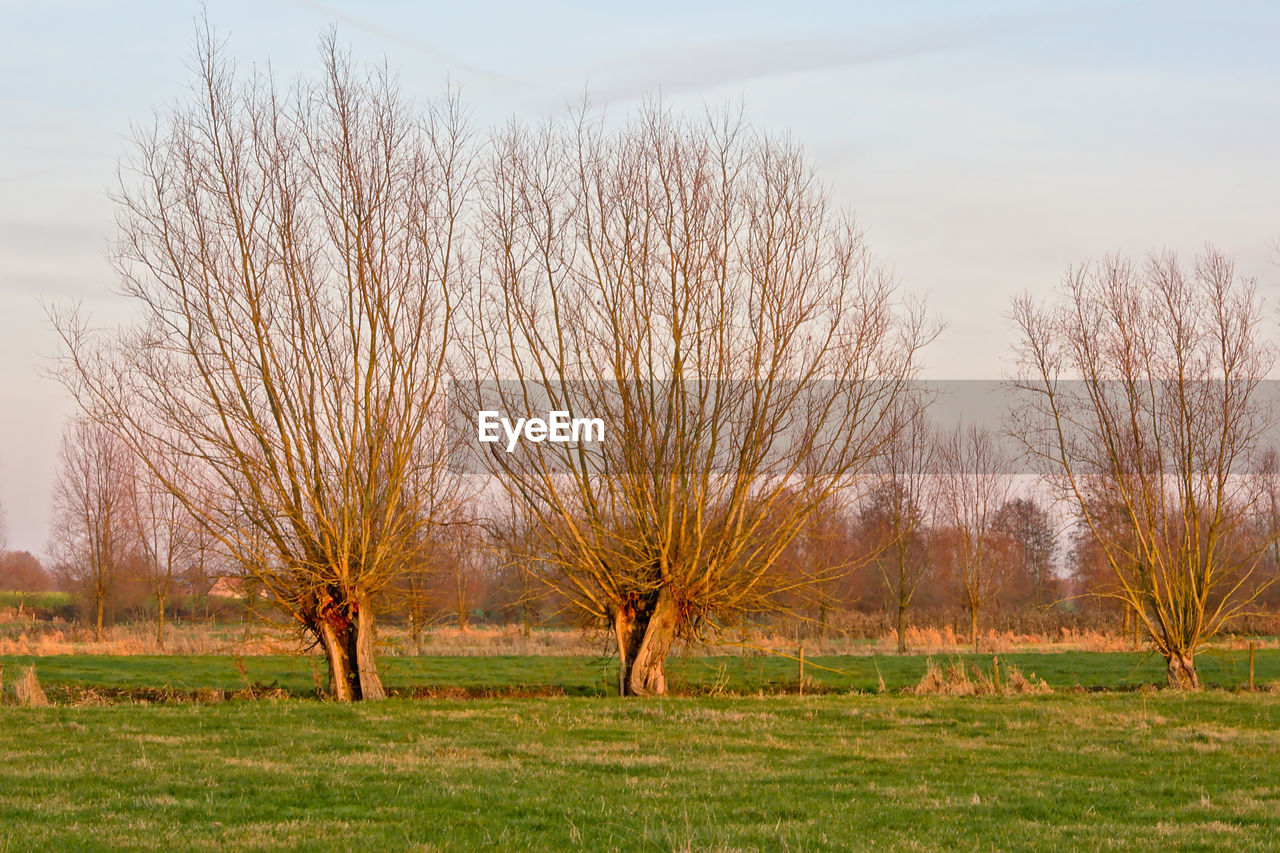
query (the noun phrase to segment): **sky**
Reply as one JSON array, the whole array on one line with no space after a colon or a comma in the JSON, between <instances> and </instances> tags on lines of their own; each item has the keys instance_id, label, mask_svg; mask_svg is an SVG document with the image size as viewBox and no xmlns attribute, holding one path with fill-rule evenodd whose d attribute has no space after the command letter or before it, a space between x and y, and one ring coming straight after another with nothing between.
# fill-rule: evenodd
<instances>
[{"instance_id":1,"label":"sky","mask_svg":"<svg viewBox=\"0 0 1280 853\"><path fill-rule=\"evenodd\" d=\"M655 93L680 110L742 103L752 124L803 143L836 201L853 209L876 254L907 290L923 295L947 328L925 355L925 376L938 379L997 379L1008 373L1013 334L1007 315L1011 297L1027 291L1048 297L1068 266L1106 255L1171 249L1189 257L1208 242L1231 254L1273 305L1280 301L1280 4L1272 2L845 2L567 3L458 3L225 0L110 3L6 0L0 40L0 501L11 547L44 554L59 435L73 407L47 370L59 347L46 312L53 305L80 303L103 326L129 318L130 305L117 295L107 256L115 231L111 193L132 125L148 121L188 85L195 23L205 13L241 63L266 65L285 79L317 69L319 36L332 26L356 56L398 68L403 91L427 99L457 85L481 130L514 116L533 121L562 111L585 95L611 111L625 111Z\"/></svg>"}]
</instances>

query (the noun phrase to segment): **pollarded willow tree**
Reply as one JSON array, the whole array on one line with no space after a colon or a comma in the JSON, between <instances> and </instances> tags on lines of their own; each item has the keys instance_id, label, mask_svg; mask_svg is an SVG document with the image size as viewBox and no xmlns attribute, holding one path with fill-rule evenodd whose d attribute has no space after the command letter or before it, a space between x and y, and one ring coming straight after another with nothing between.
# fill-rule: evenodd
<instances>
[{"instance_id":1,"label":"pollarded willow tree","mask_svg":"<svg viewBox=\"0 0 1280 853\"><path fill-rule=\"evenodd\" d=\"M849 497L892 433L894 402L903 395L929 331L919 306L904 301L890 277L876 265L849 214L834 207L799 147L751 129L738 115L689 120L651 104L617 127L584 111L576 121L534 129L513 125L495 139L483 177L471 407L517 418L556 412L605 422L602 442L524 442L509 453L501 443L482 445L484 460L530 525L528 564L546 567L540 577L616 638L621 694L660 694L666 690L665 661L675 638L700 635L768 604L777 592L815 580L779 573L780 556L817 514Z\"/></svg>"},{"instance_id":2,"label":"pollarded willow tree","mask_svg":"<svg viewBox=\"0 0 1280 853\"><path fill-rule=\"evenodd\" d=\"M121 288L139 310L135 325L96 335L75 311L54 316L67 348L60 373L86 411L124 438L222 549L324 650L337 699L373 699L384 694L373 657L374 595L393 578L424 529L455 495L442 436L446 365L453 327L460 219L470 181L467 130L451 98L420 109L407 102L386 70L355 67L330 36L322 45L322 74L284 89L259 72L242 74L207 29L199 40L192 91L137 136L120 175L117 266ZM168 467L147 454L152 447L182 463Z\"/></svg>"},{"instance_id":3,"label":"pollarded willow tree","mask_svg":"<svg viewBox=\"0 0 1280 853\"><path fill-rule=\"evenodd\" d=\"M1237 277L1231 259L1210 248L1188 269L1171 254L1151 255L1143 267L1117 257L1069 271L1056 304L1041 308L1025 297L1015 303L1014 316L1021 332L1019 399L1014 428L1100 547L1116 583L1110 593L1134 613L1147 636L1166 661L1169 686L1189 689L1200 685L1193 660L1198 647L1245 607L1258 590L1249 580L1275 533L1265 495L1266 433L1274 418L1262 384L1274 362L1274 348L1261 333L1264 313L1254 282Z\"/></svg>"}]
</instances>

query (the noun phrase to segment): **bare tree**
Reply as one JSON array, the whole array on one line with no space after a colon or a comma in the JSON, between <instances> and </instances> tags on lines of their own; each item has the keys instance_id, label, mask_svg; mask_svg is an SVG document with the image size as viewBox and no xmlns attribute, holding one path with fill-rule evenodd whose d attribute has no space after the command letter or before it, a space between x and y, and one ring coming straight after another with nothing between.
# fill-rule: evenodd
<instances>
[{"instance_id":1,"label":"bare tree","mask_svg":"<svg viewBox=\"0 0 1280 853\"><path fill-rule=\"evenodd\" d=\"M474 508L461 505L449 518L439 520L432 531L432 539L416 543L405 568L390 591L392 598L408 621L413 647L421 649L422 629L430 622L451 621L464 631L470 627L472 613L483 597L486 575L485 557L487 549L479 539L480 527L473 515Z\"/></svg>"},{"instance_id":2,"label":"bare tree","mask_svg":"<svg viewBox=\"0 0 1280 853\"><path fill-rule=\"evenodd\" d=\"M904 400L900 415L903 421L875 467L880 481L861 509L862 526L870 533L875 554L873 562L887 592L896 618L897 652L906 653L906 614L920 585L928 575L931 567L929 537L931 528L928 514L938 499L937 442L922 400Z\"/></svg>"},{"instance_id":3,"label":"bare tree","mask_svg":"<svg viewBox=\"0 0 1280 853\"><path fill-rule=\"evenodd\" d=\"M141 317L136 325L105 335L93 335L77 312L53 312L66 349L60 375L83 405L136 447L149 467L210 535L324 649L337 699L373 699L385 695L374 662L374 595L396 575L417 535L451 491L443 435L445 370L457 297L457 232L468 178L467 132L456 102L447 99L420 112L405 101L386 69L360 70L329 37L322 46L323 74L282 91L262 72L241 75L207 28L199 40L192 93L137 136L121 177L117 266L123 291L133 299ZM144 451L157 446L183 463L177 480Z\"/></svg>"},{"instance_id":4,"label":"bare tree","mask_svg":"<svg viewBox=\"0 0 1280 853\"><path fill-rule=\"evenodd\" d=\"M929 338L920 310L904 305L891 279L874 264L849 215L833 208L798 147L751 130L737 115L720 115L690 122L652 104L615 130L584 112L576 122L534 130L514 125L495 140L485 175L473 410L504 411L511 419L557 411L603 422L603 441L528 442L510 452L495 444L483 458L539 534L531 552L550 569L542 579L596 623L610 626L620 655L619 691L627 695L664 693L666 657L676 637L695 637L767 605L783 590L811 580L779 576L779 556L832 495L854 489L890 434L890 412L913 372L915 351Z\"/></svg>"},{"instance_id":5,"label":"bare tree","mask_svg":"<svg viewBox=\"0 0 1280 853\"><path fill-rule=\"evenodd\" d=\"M940 473L939 519L949 530L950 545L948 549L958 576L961 600L969 617L971 644L975 652L979 649L979 622L981 610L998 589L1000 578L998 557L1002 538L996 526L998 510L1006 503L1012 481L1011 465L996 437L990 430L973 425L958 424L939 447Z\"/></svg>"},{"instance_id":6,"label":"bare tree","mask_svg":"<svg viewBox=\"0 0 1280 853\"><path fill-rule=\"evenodd\" d=\"M544 606L548 605L548 588L538 579L550 576L551 570L535 550L542 538L537 530L533 529L517 505L509 499L504 502L503 511L494 513L486 527L487 539L495 561L493 585L508 624L518 613L524 638L528 640L540 619Z\"/></svg>"},{"instance_id":7,"label":"bare tree","mask_svg":"<svg viewBox=\"0 0 1280 853\"><path fill-rule=\"evenodd\" d=\"M481 525L475 515L475 507L471 504L457 508L446 524L441 524L431 548L432 558L427 567L427 590L436 618L450 619L464 632L471 627L472 612L483 602L488 574L486 561L490 551L483 539Z\"/></svg>"},{"instance_id":8,"label":"bare tree","mask_svg":"<svg viewBox=\"0 0 1280 853\"><path fill-rule=\"evenodd\" d=\"M1262 335L1263 310L1254 282L1237 277L1231 259L1210 248L1188 270L1171 254L1151 255L1143 267L1118 257L1069 270L1056 305L1041 308L1025 297L1015 302L1014 316L1020 330L1021 403L1014 422L1029 454L1041 461L1060 494L1068 499L1104 554L1116 582L1112 594L1135 614L1145 633L1167 662L1169 685L1182 688L1199 686L1193 657L1200 644L1249 603L1246 583L1275 533L1247 537L1244 529L1266 513L1262 468L1263 434L1272 419L1259 388L1274 362L1274 348Z\"/></svg>"},{"instance_id":9,"label":"bare tree","mask_svg":"<svg viewBox=\"0 0 1280 853\"><path fill-rule=\"evenodd\" d=\"M394 610L407 620L412 646L416 654L422 654L423 632L431 617L431 608L434 597L433 582L438 573L437 561L441 558L434 542L423 540L411 544L404 566L386 593L392 599Z\"/></svg>"},{"instance_id":10,"label":"bare tree","mask_svg":"<svg viewBox=\"0 0 1280 853\"><path fill-rule=\"evenodd\" d=\"M828 506L819 508L793 540L791 545L780 559L780 582L785 583L789 575L796 581L796 590L781 601L782 608L796 615L816 609L817 635L824 638L828 632L831 614L843 604L848 604L856 597L850 588L851 582L865 555L857 548L855 536L856 526L852 522L850 509L832 498Z\"/></svg>"},{"instance_id":11,"label":"bare tree","mask_svg":"<svg viewBox=\"0 0 1280 853\"><path fill-rule=\"evenodd\" d=\"M155 635L158 649L164 650L165 608L175 581L197 557L201 545L198 528L181 499L166 483L181 482L181 474L174 469L174 461L163 456L163 451L152 450L148 455L152 462L152 467L163 471L163 476L157 476L145 465L136 465L136 481L129 491L131 520L142 573L156 607Z\"/></svg>"},{"instance_id":12,"label":"bare tree","mask_svg":"<svg viewBox=\"0 0 1280 853\"><path fill-rule=\"evenodd\" d=\"M1056 582L1053 572L1053 560L1056 547L1056 532L1047 510L1032 497L1012 497L997 512L994 523L995 530L1007 538L1013 549L1008 573L1010 582L1019 589L1015 591L1022 599L1038 607L1051 603L1056 598Z\"/></svg>"},{"instance_id":13,"label":"bare tree","mask_svg":"<svg viewBox=\"0 0 1280 853\"><path fill-rule=\"evenodd\" d=\"M53 492L53 516L48 549L60 572L92 601L95 641L101 642L106 598L128 558L132 540L132 516L133 461L128 447L104 426L80 417L64 429L59 454L59 466Z\"/></svg>"},{"instance_id":14,"label":"bare tree","mask_svg":"<svg viewBox=\"0 0 1280 853\"><path fill-rule=\"evenodd\" d=\"M475 527L459 528L450 541L449 558L444 575L449 585L450 601L458 628L466 632L471 626L472 613L483 598L487 577L485 558L486 552L474 539L473 532Z\"/></svg>"},{"instance_id":15,"label":"bare tree","mask_svg":"<svg viewBox=\"0 0 1280 853\"><path fill-rule=\"evenodd\" d=\"M218 549L216 540L203 525L188 516L187 545L187 559L181 571L180 578L189 595L191 617L202 611L209 616L209 595L218 578L227 574L226 563Z\"/></svg>"}]
</instances>

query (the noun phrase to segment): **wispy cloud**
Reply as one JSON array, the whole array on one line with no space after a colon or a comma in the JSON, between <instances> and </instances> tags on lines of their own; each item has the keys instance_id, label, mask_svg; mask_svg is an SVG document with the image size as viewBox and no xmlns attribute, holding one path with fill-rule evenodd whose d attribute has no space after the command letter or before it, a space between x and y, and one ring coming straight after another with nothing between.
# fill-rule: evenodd
<instances>
[{"instance_id":1,"label":"wispy cloud","mask_svg":"<svg viewBox=\"0 0 1280 853\"><path fill-rule=\"evenodd\" d=\"M1080 11L1008 15L931 22L904 29L795 36L764 37L707 43L625 58L602 70L647 69L638 73L633 72L595 90L605 100L626 100L646 95L658 88L671 93L738 85L752 80L909 59L955 50L970 49L1002 38L1059 24L1066 20L1097 13L1099 8Z\"/></svg>"},{"instance_id":2,"label":"wispy cloud","mask_svg":"<svg viewBox=\"0 0 1280 853\"><path fill-rule=\"evenodd\" d=\"M309 9L361 31L424 53L448 68L451 72L464 73L494 80L500 77L497 73L468 62L428 41L403 31L398 31L363 16L357 15L332 5L314 0L286 0L294 5Z\"/></svg>"}]
</instances>

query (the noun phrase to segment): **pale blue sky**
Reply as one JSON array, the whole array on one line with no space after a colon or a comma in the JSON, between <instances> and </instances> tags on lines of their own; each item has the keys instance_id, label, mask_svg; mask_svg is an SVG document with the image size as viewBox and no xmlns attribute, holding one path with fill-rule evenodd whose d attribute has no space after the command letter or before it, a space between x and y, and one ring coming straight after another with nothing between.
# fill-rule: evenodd
<instances>
[{"instance_id":1,"label":"pale blue sky","mask_svg":"<svg viewBox=\"0 0 1280 853\"><path fill-rule=\"evenodd\" d=\"M1208 240L1236 255L1242 272L1258 276L1268 297L1280 296L1280 270L1268 248L1280 233L1280 4L1272 2L810 3L648 3L642 4L337 2L208 0L208 15L243 61L266 61L285 77L315 68L317 34L332 23L362 58L388 58L409 93L438 94L448 78L460 86L482 128L512 115L538 118L591 90L594 100L623 111L660 86L668 102L691 107L742 100L755 125L789 132L806 144L838 199L854 207L878 255L950 325L927 355L930 377L998 378L1012 338L1005 316L1011 294L1052 289L1067 265L1109 252L1172 248L1191 253ZM111 297L105 253L113 228L108 194L131 121L144 121L184 87L197 2L6 2L0 32L0 493L12 546L43 553L58 434L69 407L60 389L37 373L56 346L39 300L82 300L104 321L121 317L126 306Z\"/></svg>"}]
</instances>

